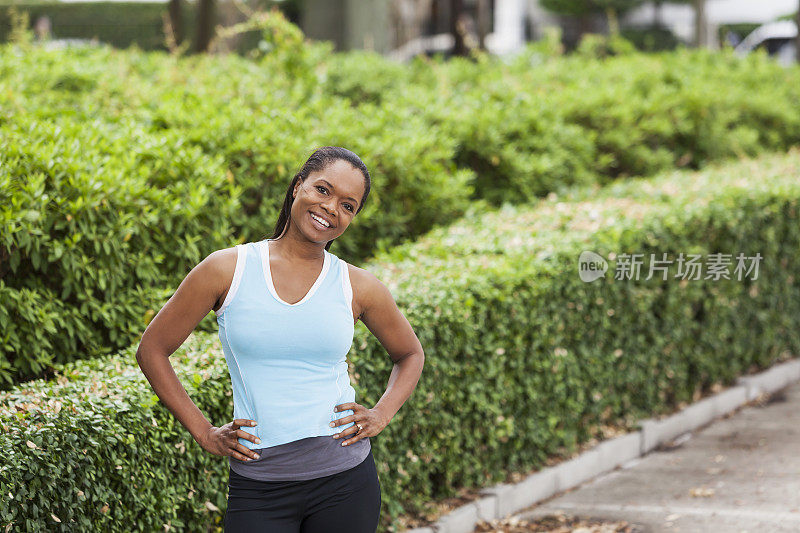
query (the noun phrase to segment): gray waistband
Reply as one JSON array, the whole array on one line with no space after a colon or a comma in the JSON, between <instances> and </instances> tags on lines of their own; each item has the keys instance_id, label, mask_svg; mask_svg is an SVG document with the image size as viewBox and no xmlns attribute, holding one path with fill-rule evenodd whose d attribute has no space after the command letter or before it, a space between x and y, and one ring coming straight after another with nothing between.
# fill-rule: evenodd
<instances>
[{"instance_id":1,"label":"gray waistband","mask_svg":"<svg viewBox=\"0 0 800 533\"><path fill-rule=\"evenodd\" d=\"M302 439L271 447L255 450L260 458L244 462L229 456L230 468L238 474L255 480L268 481L306 480L334 474L356 466L366 458L371 449L370 438L366 437L348 446L341 446L342 438L336 439L330 436L316 436Z\"/></svg>"}]
</instances>

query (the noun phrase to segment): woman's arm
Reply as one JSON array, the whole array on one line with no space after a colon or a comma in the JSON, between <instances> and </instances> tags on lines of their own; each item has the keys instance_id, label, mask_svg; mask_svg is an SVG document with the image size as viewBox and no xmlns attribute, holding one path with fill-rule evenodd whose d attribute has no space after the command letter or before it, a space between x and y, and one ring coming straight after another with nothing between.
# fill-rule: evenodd
<instances>
[{"instance_id":1,"label":"woman's arm","mask_svg":"<svg viewBox=\"0 0 800 533\"><path fill-rule=\"evenodd\" d=\"M136 355L137 362L160 400L202 447L213 452L221 451L218 446L207 446L214 427L192 401L173 369L169 357L178 349L201 320L224 299L232 281L236 260L236 248L230 248L213 252L191 270L173 295L153 319L143 333ZM237 442L236 449L250 456L255 454ZM242 430L236 437L255 438ZM233 455L241 460L245 460L244 455ZM235 421L248 426L246 421Z\"/></svg>"},{"instance_id":2,"label":"woman's arm","mask_svg":"<svg viewBox=\"0 0 800 533\"><path fill-rule=\"evenodd\" d=\"M351 277L354 281L354 292L357 296L362 321L387 351L394 365L389 378L386 391L370 411L377 414L380 421L375 423L371 431L363 432L342 445L346 445L378 432L386 426L410 396L418 383L424 363L424 353L420 342L407 319L398 308L394 299L388 288L370 272L356 267L350 267ZM335 425L344 425L356 419L363 420L358 411L352 415L339 419ZM353 409L353 404L343 404L337 407L337 411ZM349 436L357 431L349 427L340 435Z\"/></svg>"},{"instance_id":3,"label":"woman's arm","mask_svg":"<svg viewBox=\"0 0 800 533\"><path fill-rule=\"evenodd\" d=\"M385 415L387 425L413 392L421 375L424 363L424 353L420 342L407 319L399 309L389 289L373 275L367 271L366 295L361 316L362 321L383 346L394 364L388 382L386 391L373 408Z\"/></svg>"}]
</instances>

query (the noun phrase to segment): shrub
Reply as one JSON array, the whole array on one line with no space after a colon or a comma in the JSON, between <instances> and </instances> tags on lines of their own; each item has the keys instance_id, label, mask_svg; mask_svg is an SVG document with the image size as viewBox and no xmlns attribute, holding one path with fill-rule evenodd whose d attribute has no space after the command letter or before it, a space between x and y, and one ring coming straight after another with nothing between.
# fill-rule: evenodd
<instances>
[{"instance_id":1,"label":"shrub","mask_svg":"<svg viewBox=\"0 0 800 533\"><path fill-rule=\"evenodd\" d=\"M800 68L784 69L759 53L740 59L729 53L685 50L655 55L635 54L613 45L622 54L597 60L598 49L589 41L583 53L562 58L551 40L531 46L508 62L482 55L448 61L420 59L399 66L372 54L332 55L330 43L305 43L297 30L276 14L260 22L268 46L255 58L196 56L184 58L107 48L19 53L14 47L0 46L0 145L8 154L0 196L14 208L5 209L8 224L0 230L1 256L23 266L0 279L8 302L0 313L9 324L7 345L0 353L0 381L41 374L53 359L61 361L120 349L143 327L141 308L153 310L179 279L169 272L140 279L167 284L139 283L127 273L140 255L151 254L185 266L216 248L270 236L289 180L315 147L328 144L345 146L362 155L374 179L371 198L347 235L332 250L346 260L360 261L463 216L472 202L523 204L569 187L644 176L675 167L700 168L715 160L786 148L800 141ZM148 247L160 243L168 249L144 248L146 240L127 243L112 254L119 270L93 272L91 262L75 262L71 276L83 278L81 298L94 298L93 305L77 299L55 303L64 287L46 279L33 280L62 259L46 233L50 219L34 220L36 209L22 208L29 203L50 213L66 193L72 203L90 186L88 205L99 202L96 214L135 216L139 204L126 198L149 183L167 215L151 213L150 228L155 218L167 218L196 249L179 250L171 238L155 237ZM116 222L100 221L97 229L81 229L84 250L113 246L106 236ZM59 239L75 239L75 224L56 227ZM80 171L92 177L100 160L109 178L75 178ZM172 207L187 195L194 198L186 210ZM64 163L48 161L49 154L68 153ZM38 320L51 326L42 337L35 333ZM48 301L48 320L34 301ZM11 142L25 146L16 163L8 158L19 151ZM18 246L16 238L30 239L30 246ZM84 185L62 187L73 179ZM103 294L116 289L113 301ZM114 141L99 141L91 132ZM241 192L232 200L231 187Z\"/></svg>"},{"instance_id":2,"label":"shrub","mask_svg":"<svg viewBox=\"0 0 800 533\"><path fill-rule=\"evenodd\" d=\"M763 368L800 350L797 322L800 310L797 276L799 265L800 150L790 154L692 172L664 174L653 180L574 189L530 207L513 206L474 215L379 256L365 266L387 284L421 340L427 363L414 394L372 445L383 489L382 531L402 523L404 515L435 513L429 502L454 495L461 489L504 481L506 471L535 469L592 438L602 438L608 426L634 427L638 418L668 411L752 369ZM27 530L87 528L124 531L132 519L144 529L219 522L224 511L226 460L203 452L156 398L134 363L134 347L110 358L64 364L53 382L29 382L2 396L0 420L5 436L0 443L0 491L18 504L0 511L0 526L26 524ZM581 282L575 264L583 249L604 255L627 253L742 253L763 256L757 279L646 280ZM173 356L178 374L194 401L215 425L229 422L232 409L228 373L216 337L197 333ZM380 343L359 322L350 355L351 375L360 404L372 406L384 392L391 363Z\"/></svg>"},{"instance_id":3,"label":"shrub","mask_svg":"<svg viewBox=\"0 0 800 533\"><path fill-rule=\"evenodd\" d=\"M270 235L290 179L314 147L327 144L344 145L363 155L374 179L372 197L335 253L352 260L427 231L432 225L445 223L464 212L469 202L471 172L455 168L452 162L453 142L404 108L379 107L366 103L354 110L349 101L321 94L305 99L310 82L270 75L281 70L268 55L258 64L240 59L239 66L254 73L248 77L212 57L188 58L182 72L171 67L174 58L105 50L77 50L70 62L60 63L60 53L38 50L25 57L8 52L9 61L0 63L0 99L5 98L9 115L0 118L0 189L6 222L0 231L6 274L0 281L8 295L0 315L5 320L7 341L0 353L0 382L43 374L52 362L107 353L129 345L179 282L179 274L213 250ZM44 335L36 331L41 315L23 287L51 303ZM172 81L151 87L148 80L161 75Z\"/></svg>"},{"instance_id":4,"label":"shrub","mask_svg":"<svg viewBox=\"0 0 800 533\"><path fill-rule=\"evenodd\" d=\"M90 357L118 351L138 338L160 302L181 281L183 274L210 251L224 246L230 234L229 220L236 206L238 189L226 179L218 158L210 158L195 147L186 147L175 133L145 134L134 124L109 125L89 122L27 120L19 118L0 135L0 241L4 259L0 264L0 291L4 296L0 314L4 342L0 348L0 379L10 383L13 376L35 375L55 363L70 360L78 353Z\"/></svg>"}]
</instances>

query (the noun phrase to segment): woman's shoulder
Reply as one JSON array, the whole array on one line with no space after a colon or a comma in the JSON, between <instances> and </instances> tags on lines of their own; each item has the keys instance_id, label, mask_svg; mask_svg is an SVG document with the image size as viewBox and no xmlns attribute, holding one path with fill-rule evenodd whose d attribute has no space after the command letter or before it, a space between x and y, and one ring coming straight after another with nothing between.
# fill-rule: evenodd
<instances>
[{"instance_id":1,"label":"woman's shoulder","mask_svg":"<svg viewBox=\"0 0 800 533\"><path fill-rule=\"evenodd\" d=\"M374 275L365 269L355 266L343 260L342 261L348 272L352 287L354 291L358 288L363 288L371 283L376 279Z\"/></svg>"},{"instance_id":2,"label":"woman's shoulder","mask_svg":"<svg viewBox=\"0 0 800 533\"><path fill-rule=\"evenodd\" d=\"M211 271L218 274L225 274L229 273L232 275L236 265L238 252L236 246L233 247L221 249L211 252L204 261L208 263L209 269Z\"/></svg>"},{"instance_id":3,"label":"woman's shoulder","mask_svg":"<svg viewBox=\"0 0 800 533\"><path fill-rule=\"evenodd\" d=\"M236 267L238 253L237 246L232 247L221 249L211 252L203 261L206 265L205 271L206 275L212 278L211 282L217 287L219 296L213 308L217 310L225 298L232 283Z\"/></svg>"},{"instance_id":4,"label":"woman's shoulder","mask_svg":"<svg viewBox=\"0 0 800 533\"><path fill-rule=\"evenodd\" d=\"M364 308L368 306L371 301L375 296L376 292L380 290L384 285L374 274L365 269L353 265L345 261L344 263L348 270L355 303L358 310L358 316L360 316Z\"/></svg>"}]
</instances>

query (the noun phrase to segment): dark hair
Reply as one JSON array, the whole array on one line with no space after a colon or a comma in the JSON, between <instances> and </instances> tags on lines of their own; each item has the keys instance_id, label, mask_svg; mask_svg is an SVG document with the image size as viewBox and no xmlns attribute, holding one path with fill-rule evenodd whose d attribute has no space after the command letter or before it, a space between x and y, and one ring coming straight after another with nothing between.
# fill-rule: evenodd
<instances>
[{"instance_id":1,"label":"dark hair","mask_svg":"<svg viewBox=\"0 0 800 533\"><path fill-rule=\"evenodd\" d=\"M324 170L330 164L340 160L344 160L363 173L365 184L365 191L355 214L361 211L370 191L371 179L365 164L355 153L342 147L330 146L325 146L315 150L295 175L290 183L271 239L276 239L281 236L290 223L290 214L294 199L292 193L298 181L305 181L311 172L318 172ZM325 245L325 250L329 250L333 240Z\"/></svg>"}]
</instances>

